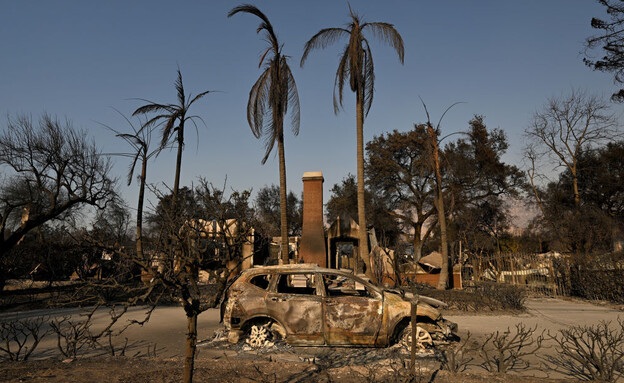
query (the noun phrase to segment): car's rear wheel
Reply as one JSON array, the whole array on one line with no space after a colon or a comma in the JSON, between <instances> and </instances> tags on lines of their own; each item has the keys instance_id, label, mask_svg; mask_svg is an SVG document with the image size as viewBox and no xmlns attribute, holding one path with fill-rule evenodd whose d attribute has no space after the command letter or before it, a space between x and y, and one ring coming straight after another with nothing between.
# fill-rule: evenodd
<instances>
[{"instance_id":1,"label":"car's rear wheel","mask_svg":"<svg viewBox=\"0 0 624 383\"><path fill-rule=\"evenodd\" d=\"M416 330L416 352L424 352L428 348L433 346L433 340L429 332L417 325ZM412 343L412 329L411 325L405 328L401 333L399 337L399 344L405 347L411 351Z\"/></svg>"},{"instance_id":2,"label":"car's rear wheel","mask_svg":"<svg viewBox=\"0 0 624 383\"><path fill-rule=\"evenodd\" d=\"M271 320L265 320L261 321L257 321L249 326L246 332L245 343L254 348L272 347L276 341L283 338L285 334L282 326Z\"/></svg>"}]
</instances>

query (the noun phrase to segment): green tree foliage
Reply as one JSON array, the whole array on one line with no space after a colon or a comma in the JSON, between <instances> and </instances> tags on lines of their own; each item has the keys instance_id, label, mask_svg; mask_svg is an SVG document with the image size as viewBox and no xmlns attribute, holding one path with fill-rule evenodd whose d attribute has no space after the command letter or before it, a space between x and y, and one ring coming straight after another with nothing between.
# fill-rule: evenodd
<instances>
[{"instance_id":1,"label":"green tree foliage","mask_svg":"<svg viewBox=\"0 0 624 383\"><path fill-rule=\"evenodd\" d=\"M624 141L610 143L603 147L593 150L589 148L579 153L577 179L581 204L577 209L573 197L569 192L573 183L573 176L568 169L562 172L556 182L551 182L544 188L537 191L544 207L545 217L541 217L541 225L552 245L557 250L578 253L592 253L611 250L613 241L623 238L624 228Z\"/></svg>"},{"instance_id":2,"label":"green tree foliage","mask_svg":"<svg viewBox=\"0 0 624 383\"><path fill-rule=\"evenodd\" d=\"M388 202L390 212L401 224L403 232L410 236L416 260L420 259L423 245L435 226L436 210L434 204L435 180L430 156L431 150L430 140L425 125L416 125L413 130L406 132L395 131L374 138L366 145L368 182L372 192Z\"/></svg>"},{"instance_id":3,"label":"green tree foliage","mask_svg":"<svg viewBox=\"0 0 624 383\"><path fill-rule=\"evenodd\" d=\"M331 222L335 221L339 216L349 216L357 222L357 182L354 175L348 174L340 183L334 184L330 190L330 196L326 206L327 219ZM367 192L367 196L371 195Z\"/></svg>"},{"instance_id":4,"label":"green tree foliage","mask_svg":"<svg viewBox=\"0 0 624 383\"><path fill-rule=\"evenodd\" d=\"M279 226L281 210L280 207L280 188L276 185L262 187L258 192L255 199L255 206L262 231L264 235L272 237L281 235ZM291 191L289 191L287 198L288 231L289 236L301 235L302 225L302 218L303 210L302 201Z\"/></svg>"},{"instance_id":5,"label":"green tree foliage","mask_svg":"<svg viewBox=\"0 0 624 383\"><path fill-rule=\"evenodd\" d=\"M507 247L501 244L501 238L505 236L506 231L509 227L508 212L501 198L492 197L466 206L453 217L452 224L450 230L451 237L462 242L463 249L476 255L491 254L501 251L509 250Z\"/></svg>"},{"instance_id":6,"label":"green tree foliage","mask_svg":"<svg viewBox=\"0 0 624 383\"><path fill-rule=\"evenodd\" d=\"M495 233L500 233L505 226L502 218L504 210L503 196L517 196L525 185L523 173L515 166L504 163L502 157L508 146L504 132L499 129L487 129L482 116L475 116L470 122L466 137L447 144L440 153L443 192L452 235L450 241L473 239L476 252L484 247L485 237L490 238L489 248L492 248L491 239ZM434 203L435 181L431 159L431 143L425 125L415 125L414 129L407 132L395 131L376 137L367 144L367 163L368 181L374 193L390 203L390 211L403 226L403 232L410 235L417 260L425 243L432 235L437 222L437 213Z\"/></svg>"},{"instance_id":7,"label":"green tree foliage","mask_svg":"<svg viewBox=\"0 0 624 383\"><path fill-rule=\"evenodd\" d=\"M389 206L383 198L366 189L367 221L375 230L378 241L381 247L396 248L399 244L401 230L396 218L392 213ZM343 217L347 216L353 218L357 223L357 183L354 175L348 174L340 183L334 184L330 191L331 194L326 206L327 217L330 223L334 221L339 217Z\"/></svg>"},{"instance_id":8,"label":"green tree foliage","mask_svg":"<svg viewBox=\"0 0 624 383\"><path fill-rule=\"evenodd\" d=\"M584 63L595 70L614 73L614 81L620 84L624 84L624 5L621 0L596 0L606 8L607 18L591 18L591 26L599 33L586 39L586 57L583 58ZM612 95L612 100L619 102L624 101L624 89L622 89ZM596 59L589 52L599 47L602 49L603 56Z\"/></svg>"},{"instance_id":9,"label":"green tree foliage","mask_svg":"<svg viewBox=\"0 0 624 383\"><path fill-rule=\"evenodd\" d=\"M620 153L617 145L612 144L601 150L618 135L618 123L606 102L599 97L576 91L566 96L550 99L542 110L536 114L526 133L532 140L525 156L530 162L528 173L531 183L533 195L542 213L538 223L549 241L551 247L557 250L576 253L590 253L611 248L612 231L618 229L608 222L613 218L613 209L617 210L619 194L610 179L617 178L619 165L617 158ZM539 167L544 166L560 166L563 170L559 175L558 180L540 185Z\"/></svg>"},{"instance_id":10,"label":"green tree foliage","mask_svg":"<svg viewBox=\"0 0 624 383\"><path fill-rule=\"evenodd\" d=\"M469 123L469 128L465 136L447 145L443 153L443 162L446 168L445 175L448 193L450 221L454 235L452 241L461 240L464 248L475 253L490 252L500 250L500 237L508 227L508 214L505 199L510 197L517 198L526 187L526 180L523 172L516 166L505 163L502 159L508 148L506 134L500 129L487 129L483 116L477 115Z\"/></svg>"},{"instance_id":11,"label":"green tree foliage","mask_svg":"<svg viewBox=\"0 0 624 383\"><path fill-rule=\"evenodd\" d=\"M169 222L174 218L169 216L173 214L172 210L178 212L183 216L190 219L202 219L199 208L194 189L184 185L178 192L178 197L175 201L176 205L174 209L171 207L174 200L173 192L165 194L157 192L158 196L158 202L154 211L147 215L147 220L150 226L150 231L154 233L151 237L164 235L164 230L169 226Z\"/></svg>"},{"instance_id":12,"label":"green tree foliage","mask_svg":"<svg viewBox=\"0 0 624 383\"><path fill-rule=\"evenodd\" d=\"M507 137L502 129L488 129L485 124L483 116L477 115L469 123L469 128L466 134L467 138L461 138L445 147L443 155L446 165L448 182L451 189L451 196L453 207L449 210L453 213L469 205L475 206L480 202L492 197L499 197L505 195L517 196L526 185L525 177L522 171L515 165L506 164L502 159L508 148Z\"/></svg>"},{"instance_id":13,"label":"green tree foliage","mask_svg":"<svg viewBox=\"0 0 624 383\"><path fill-rule=\"evenodd\" d=\"M586 203L594 206L598 208L606 214L620 221L624 220L624 141L609 142L607 145L596 150L589 149L581 154L580 158L581 168L580 173L583 181L580 188L581 199ZM569 175L565 178L569 184Z\"/></svg>"}]
</instances>

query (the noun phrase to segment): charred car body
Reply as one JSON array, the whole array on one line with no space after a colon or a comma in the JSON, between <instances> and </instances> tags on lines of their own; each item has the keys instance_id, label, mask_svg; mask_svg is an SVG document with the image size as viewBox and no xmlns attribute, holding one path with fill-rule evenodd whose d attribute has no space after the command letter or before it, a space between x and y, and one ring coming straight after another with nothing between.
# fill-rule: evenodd
<instances>
[{"instance_id":1,"label":"charred car body","mask_svg":"<svg viewBox=\"0 0 624 383\"><path fill-rule=\"evenodd\" d=\"M266 344L274 338L282 338L290 345L324 346L367 346L382 347L411 339L411 304L415 301L417 309L417 342L421 348L435 341L453 339L457 325L443 319L437 308L446 304L431 298L400 293L396 291L384 289L346 271L322 268L312 265L286 265L262 267L246 270L234 281L227 291L222 307L222 317L231 342L238 342L242 335L247 337L247 343L256 347Z\"/></svg>"}]
</instances>

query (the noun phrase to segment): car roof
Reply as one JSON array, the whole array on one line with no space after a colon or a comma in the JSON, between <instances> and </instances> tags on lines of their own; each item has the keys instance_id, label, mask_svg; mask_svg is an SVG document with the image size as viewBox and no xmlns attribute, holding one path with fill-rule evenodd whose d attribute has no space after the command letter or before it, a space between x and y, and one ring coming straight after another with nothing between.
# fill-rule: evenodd
<instances>
[{"instance_id":1,"label":"car roof","mask_svg":"<svg viewBox=\"0 0 624 383\"><path fill-rule=\"evenodd\" d=\"M365 277L354 274L352 270L346 269L338 269L322 268L315 264L289 264L285 265L261 266L245 270L241 273L241 277L247 277L259 274L292 272L301 273L327 273L336 274L357 279L367 284L380 291L383 289L381 287L377 286Z\"/></svg>"},{"instance_id":2,"label":"car roof","mask_svg":"<svg viewBox=\"0 0 624 383\"><path fill-rule=\"evenodd\" d=\"M335 273L347 275L355 275L350 270L348 271L336 269L322 268L315 264L288 264L286 265L262 266L256 266L250 269L245 270L241 273L246 274L268 273L281 272L310 272L331 273Z\"/></svg>"}]
</instances>

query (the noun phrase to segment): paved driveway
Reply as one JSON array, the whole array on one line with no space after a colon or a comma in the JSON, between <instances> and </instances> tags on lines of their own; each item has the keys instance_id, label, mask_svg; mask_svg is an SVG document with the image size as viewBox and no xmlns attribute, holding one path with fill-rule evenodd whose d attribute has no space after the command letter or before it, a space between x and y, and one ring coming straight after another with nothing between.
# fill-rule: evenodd
<instances>
[{"instance_id":1,"label":"paved driveway","mask_svg":"<svg viewBox=\"0 0 624 383\"><path fill-rule=\"evenodd\" d=\"M585 302L547 298L532 298L527 300L528 312L516 315L449 315L445 317L459 324L460 334L464 334L468 331L477 336L481 336L496 331L505 331L508 327L513 328L517 323L524 323L528 328L537 326L539 330L544 329L553 334L560 329L576 325L593 325L605 320L617 323L618 316L624 321L624 312L605 305L595 304Z\"/></svg>"},{"instance_id":2,"label":"paved driveway","mask_svg":"<svg viewBox=\"0 0 624 383\"><path fill-rule=\"evenodd\" d=\"M183 308L176 306L158 307L153 313L149 321L144 326L132 325L120 335L114 337L115 343L121 346L125 343L125 338L128 338L128 345L126 355L133 355L137 353L147 355L148 347L152 350L156 347L158 357L184 356L186 337L186 318ZM81 314L85 312L79 309L74 308L70 309L36 310L26 312L8 313L0 313L0 320L10 320L14 318L33 318L44 316L51 318L69 316L78 321ZM219 320L220 315L218 309L211 309L199 315L198 322L198 340L212 338L215 330L221 327ZM34 359L51 357L59 357L59 353L56 349L56 335L48 335L40 344L37 351L30 357ZM131 319L143 320L146 308L133 308L121 318L115 328L119 328L128 324ZM99 310L93 317L93 329L98 330L109 323L110 317L107 310ZM100 354L104 352L100 350L95 353ZM108 344L105 340L102 344Z\"/></svg>"},{"instance_id":3,"label":"paved driveway","mask_svg":"<svg viewBox=\"0 0 624 383\"><path fill-rule=\"evenodd\" d=\"M582 324L595 324L603 320L616 322L619 316L624 320L624 312L602 305L573 301L543 298L527 300L528 312L517 315L448 315L447 318L459 324L460 335L465 335L468 330L478 339L494 331L505 331L508 327L512 328L518 323L523 323L527 326L533 327L537 325L540 332L543 328L553 334L561 328ZM184 356L186 336L186 317L182 308L175 306L157 308L148 323L143 326L131 326L122 335L117 337L117 343L123 343L127 337L129 346L125 355L146 354L148 349L155 346L159 357ZM198 340L211 339L215 331L221 327L218 309L211 309L201 314L198 319ZM0 321L15 317L60 316L71 315L75 317L81 313L79 309L57 309L53 310L40 310L18 313L0 313ZM33 358L39 358L58 356L55 337L50 335L43 340ZM94 328L98 328L108 323L108 312L100 311L94 317ZM119 322L123 325L130 319L140 319L144 310L136 307Z\"/></svg>"}]
</instances>

